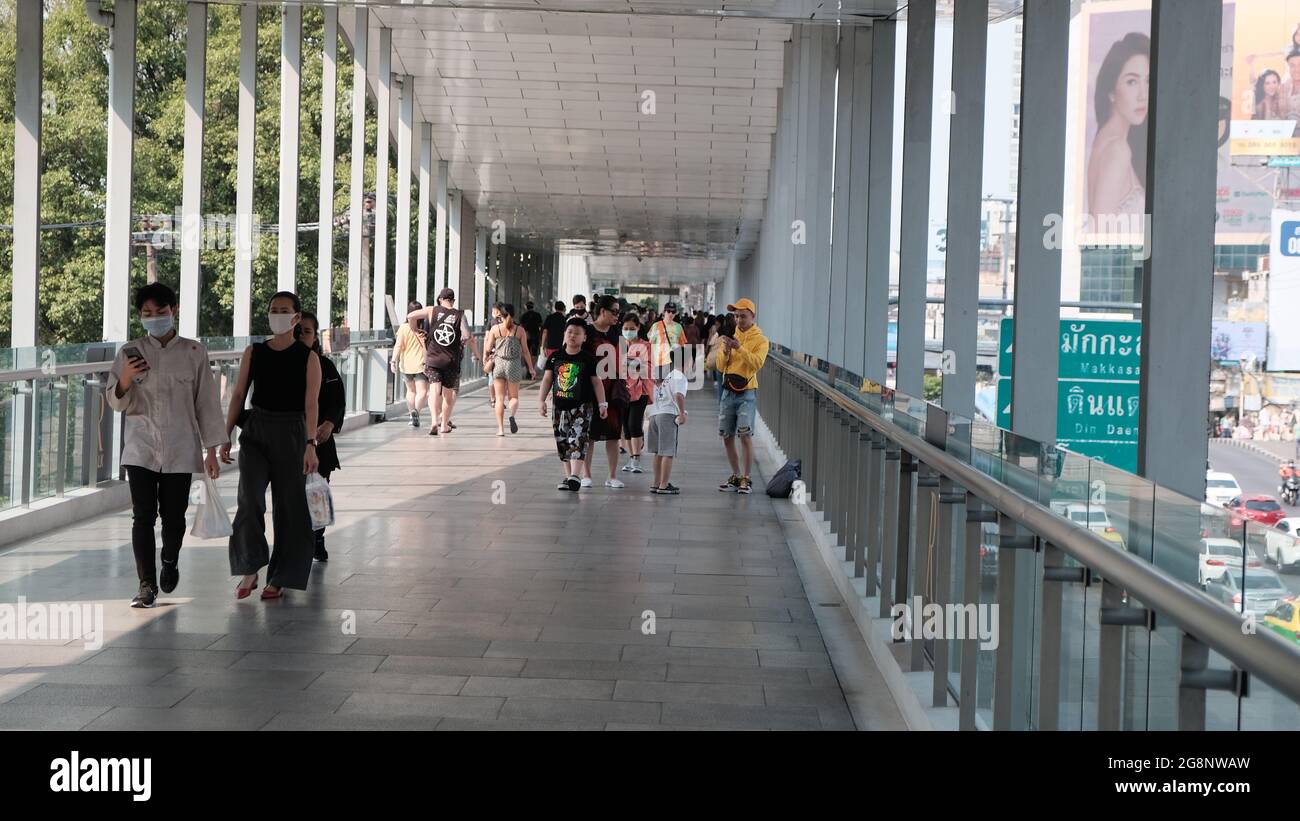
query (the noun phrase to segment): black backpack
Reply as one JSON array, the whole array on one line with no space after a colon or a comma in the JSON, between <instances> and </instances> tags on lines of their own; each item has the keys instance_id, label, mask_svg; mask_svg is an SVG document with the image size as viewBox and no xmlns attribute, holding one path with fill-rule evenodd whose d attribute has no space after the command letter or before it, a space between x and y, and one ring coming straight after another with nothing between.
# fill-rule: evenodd
<instances>
[{"instance_id":1,"label":"black backpack","mask_svg":"<svg viewBox=\"0 0 1300 821\"><path fill-rule=\"evenodd\" d=\"M776 498L790 498L794 482L801 477L801 460L796 459L789 461L771 478L766 487L766 492L769 497Z\"/></svg>"}]
</instances>

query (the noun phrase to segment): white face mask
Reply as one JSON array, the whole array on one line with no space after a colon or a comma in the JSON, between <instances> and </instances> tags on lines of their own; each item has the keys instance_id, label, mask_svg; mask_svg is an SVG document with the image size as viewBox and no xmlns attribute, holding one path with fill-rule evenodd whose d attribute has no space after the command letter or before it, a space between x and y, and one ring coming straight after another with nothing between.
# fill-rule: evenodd
<instances>
[{"instance_id":1,"label":"white face mask","mask_svg":"<svg viewBox=\"0 0 1300 821\"><path fill-rule=\"evenodd\" d=\"M285 333L294 328L296 314L268 313L268 319L272 333L277 335Z\"/></svg>"}]
</instances>

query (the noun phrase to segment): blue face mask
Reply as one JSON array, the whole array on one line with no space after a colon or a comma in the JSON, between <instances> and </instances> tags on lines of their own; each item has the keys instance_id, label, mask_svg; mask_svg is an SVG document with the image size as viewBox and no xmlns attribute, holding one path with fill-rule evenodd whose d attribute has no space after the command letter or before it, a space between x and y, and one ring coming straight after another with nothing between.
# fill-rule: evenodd
<instances>
[{"instance_id":1,"label":"blue face mask","mask_svg":"<svg viewBox=\"0 0 1300 821\"><path fill-rule=\"evenodd\" d=\"M624 329L622 333L625 339L629 341L635 341L638 337L638 331L636 330Z\"/></svg>"},{"instance_id":2,"label":"blue face mask","mask_svg":"<svg viewBox=\"0 0 1300 821\"><path fill-rule=\"evenodd\" d=\"M173 316L169 314L150 317L141 317L141 321L147 333L156 338L161 338L167 335L173 329Z\"/></svg>"}]
</instances>

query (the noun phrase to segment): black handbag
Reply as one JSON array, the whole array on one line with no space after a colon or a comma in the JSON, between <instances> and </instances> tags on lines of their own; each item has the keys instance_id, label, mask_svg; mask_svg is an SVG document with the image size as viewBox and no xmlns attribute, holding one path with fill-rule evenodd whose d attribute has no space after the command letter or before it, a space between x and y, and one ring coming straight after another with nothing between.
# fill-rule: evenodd
<instances>
[{"instance_id":1,"label":"black handbag","mask_svg":"<svg viewBox=\"0 0 1300 821\"><path fill-rule=\"evenodd\" d=\"M724 373L724 384L727 389L734 393L740 394L748 390L749 378L738 374Z\"/></svg>"}]
</instances>

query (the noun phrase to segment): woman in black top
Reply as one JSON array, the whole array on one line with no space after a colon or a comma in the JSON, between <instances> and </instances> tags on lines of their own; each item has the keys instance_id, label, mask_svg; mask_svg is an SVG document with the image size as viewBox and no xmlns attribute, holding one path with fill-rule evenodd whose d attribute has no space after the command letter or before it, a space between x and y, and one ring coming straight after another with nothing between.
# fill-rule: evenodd
<instances>
[{"instance_id":1,"label":"woman in black top","mask_svg":"<svg viewBox=\"0 0 1300 821\"><path fill-rule=\"evenodd\" d=\"M232 575L243 575L235 596L241 600L257 587L257 574L264 565L268 569L267 584L262 594L263 599L281 598L284 588L306 589L315 544L306 498L304 477L318 470L317 442L318 404L321 387L320 357L296 339L302 309L296 294L279 291L270 301L268 318L273 337L245 349L236 386L231 396L227 419L228 434L239 423L242 429L240 438L238 507L229 544ZM275 552L271 554L265 536L265 491L269 482L272 490ZM251 409L245 422L240 419L250 386L252 390ZM222 446L222 461L230 463L230 444Z\"/></svg>"},{"instance_id":2,"label":"woman in black top","mask_svg":"<svg viewBox=\"0 0 1300 821\"><path fill-rule=\"evenodd\" d=\"M318 355L321 369L321 382L318 402L320 423L316 429L318 465L317 471L327 482L333 470L341 468L333 433L341 429L346 411L346 394L344 384L334 363L324 355L319 338L319 322L314 313L303 311L301 315L299 341ZM324 542L324 528L315 531L315 561L329 561Z\"/></svg>"}]
</instances>

